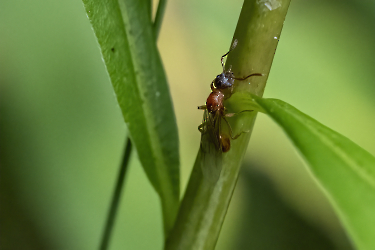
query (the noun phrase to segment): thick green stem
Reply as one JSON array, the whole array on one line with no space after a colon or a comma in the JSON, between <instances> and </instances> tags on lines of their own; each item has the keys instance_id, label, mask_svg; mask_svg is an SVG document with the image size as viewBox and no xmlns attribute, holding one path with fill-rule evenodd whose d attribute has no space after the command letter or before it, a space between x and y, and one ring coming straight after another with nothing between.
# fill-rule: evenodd
<instances>
[{"instance_id":1,"label":"thick green stem","mask_svg":"<svg viewBox=\"0 0 375 250\"><path fill-rule=\"evenodd\" d=\"M179 212L173 231L166 243L165 249L214 249L237 181L241 163L247 147L257 112L245 112L242 114L234 117L229 121L235 134L245 130L250 132L242 134L238 139L231 141L231 149L226 153L213 152L212 155L202 147L198 154ZM233 39L238 41L237 47L230 53L226 64L227 68L231 67L236 77L241 78L253 73L261 73L265 75L252 77L242 81L236 81L234 92L243 91L250 92L257 95L262 96L286 14L290 0L245 0ZM229 111L237 112L245 109L233 98L229 98L225 104ZM210 178L207 174L209 169L221 169L218 178ZM210 144L208 136L202 135L202 145ZM216 159L208 162L207 158ZM220 163L220 168L214 165Z\"/></svg>"}]
</instances>

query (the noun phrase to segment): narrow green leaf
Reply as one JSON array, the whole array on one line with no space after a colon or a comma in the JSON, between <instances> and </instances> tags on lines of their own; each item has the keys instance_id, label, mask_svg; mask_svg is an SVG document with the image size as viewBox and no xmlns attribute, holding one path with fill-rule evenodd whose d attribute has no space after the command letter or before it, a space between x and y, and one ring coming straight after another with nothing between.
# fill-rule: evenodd
<instances>
[{"instance_id":1,"label":"narrow green leaf","mask_svg":"<svg viewBox=\"0 0 375 250\"><path fill-rule=\"evenodd\" d=\"M228 119L235 135L244 131L236 140L230 140L230 149L227 153L219 152L210 139L212 133L208 130L202 133L201 146L179 212L174 229L166 244L166 249L184 249L205 250L214 249L235 187L242 160L246 150L256 116L255 112L244 112L236 116ZM242 9L233 39L238 41L238 45L228 56L226 70L231 66L235 76L241 78L253 73L261 73L265 76L252 77L245 81L236 81L234 91L248 91L262 96L277 44L288 8L290 0L265 1L261 0L245 0ZM246 109L235 105L231 108L225 103L228 112L236 112ZM205 100L201 100L203 105Z\"/></svg>"},{"instance_id":2,"label":"narrow green leaf","mask_svg":"<svg viewBox=\"0 0 375 250\"><path fill-rule=\"evenodd\" d=\"M103 58L132 141L137 150L140 161L151 183L161 198L165 235L167 235L173 224L176 215L179 202L179 153L177 127L170 95L164 71L156 45L147 1L127 0L122 1L110 0L103 1L97 0L82 0L99 44Z\"/></svg>"},{"instance_id":3,"label":"narrow green leaf","mask_svg":"<svg viewBox=\"0 0 375 250\"><path fill-rule=\"evenodd\" d=\"M346 229L356 245L358 249L375 249L375 157L357 145L347 138L325 126L288 104L280 100L274 99L263 99L255 96L251 96L254 102L259 105L259 110L268 114L275 122L279 124L292 141L307 163L309 169L320 184L332 203Z\"/></svg>"}]
</instances>

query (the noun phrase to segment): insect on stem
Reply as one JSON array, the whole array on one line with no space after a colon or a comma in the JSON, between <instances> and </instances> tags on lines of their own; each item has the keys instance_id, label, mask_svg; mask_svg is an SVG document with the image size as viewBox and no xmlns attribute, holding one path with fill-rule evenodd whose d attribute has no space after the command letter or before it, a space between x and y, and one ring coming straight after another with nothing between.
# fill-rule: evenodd
<instances>
[{"instance_id":1,"label":"insect on stem","mask_svg":"<svg viewBox=\"0 0 375 250\"><path fill-rule=\"evenodd\" d=\"M221 57L221 61L223 72L216 77L211 84L211 92L206 101L206 105L198 106L198 109L205 110L205 116L203 122L198 128L202 135L208 133L212 135L210 141L216 145L216 149L224 153L230 151L230 139L235 140L243 133L249 132L245 131L233 136L233 131L226 117L230 117L243 112L252 110L246 110L236 113L227 113L224 104L224 100L230 97L233 91L234 80L244 80L253 76L264 76L260 73L254 73L242 78L236 78L231 70L225 71L224 62L224 58L236 47L238 43L237 39L235 39L230 50ZM221 121L223 118L229 129L229 136L221 130ZM228 89L231 91L224 91Z\"/></svg>"}]
</instances>

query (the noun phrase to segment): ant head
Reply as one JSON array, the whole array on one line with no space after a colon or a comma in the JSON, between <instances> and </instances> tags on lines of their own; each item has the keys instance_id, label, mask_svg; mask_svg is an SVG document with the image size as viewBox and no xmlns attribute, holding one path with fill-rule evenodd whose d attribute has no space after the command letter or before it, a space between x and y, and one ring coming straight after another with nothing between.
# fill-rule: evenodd
<instances>
[{"instance_id":1,"label":"ant head","mask_svg":"<svg viewBox=\"0 0 375 250\"><path fill-rule=\"evenodd\" d=\"M220 89L224 89L232 87L234 82L234 77L232 72L228 71L229 72L224 72L219 75L215 78L213 82L215 87L215 88Z\"/></svg>"},{"instance_id":2,"label":"ant head","mask_svg":"<svg viewBox=\"0 0 375 250\"><path fill-rule=\"evenodd\" d=\"M236 47L238 43L237 39L235 39L229 51L221 57L221 62L223 70L223 72L214 79L213 83L216 89L224 89L232 87L232 86L234 82L234 76L232 72L231 71L231 65L227 71L225 69L224 61L223 61L226 56Z\"/></svg>"}]
</instances>

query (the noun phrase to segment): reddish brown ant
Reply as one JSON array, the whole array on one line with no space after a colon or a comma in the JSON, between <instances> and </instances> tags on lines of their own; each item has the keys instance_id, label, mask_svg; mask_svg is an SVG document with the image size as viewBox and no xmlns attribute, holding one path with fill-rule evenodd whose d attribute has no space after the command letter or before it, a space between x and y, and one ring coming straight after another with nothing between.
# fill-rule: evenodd
<instances>
[{"instance_id":1,"label":"reddish brown ant","mask_svg":"<svg viewBox=\"0 0 375 250\"><path fill-rule=\"evenodd\" d=\"M237 40L236 39L231 49L225 54L221 57L221 61L223 72L215 78L211 84L211 92L207 99L206 104L202 106L198 106L198 109L202 109L206 111L205 112L204 119L202 123L198 128L201 134L210 133L213 141L216 146L216 149L224 153L230 151L230 139L234 140L238 138L241 134L247 132L247 131L242 132L234 136L230 125L226 118L227 117L231 117L237 114L244 112L250 112L253 110L244 110L240 112L236 113L227 113L223 103L225 99L230 98L225 96L223 90L230 89L230 94L232 93L233 89L234 80L244 80L252 76L261 76L264 74L257 73L251 74L245 77L241 78L236 78L231 70L225 71L223 59L235 48L237 44ZM224 119L229 129L229 136L224 133L221 129L221 119Z\"/></svg>"},{"instance_id":2,"label":"reddish brown ant","mask_svg":"<svg viewBox=\"0 0 375 250\"><path fill-rule=\"evenodd\" d=\"M204 120L202 124L198 128L200 132L205 133L209 132L212 133L211 139L214 138L214 142L217 148L224 153L230 151L230 139L234 140L238 138L244 131L234 136L233 135L232 129L226 117L233 117L233 116L243 112L250 112L253 110L244 110L240 112L236 113L226 113L226 111L223 103L224 99L224 94L218 89L213 89L206 101L206 105L198 106L198 109L202 109L205 110ZM222 132L221 125L221 118L225 121L229 129L229 137L224 133Z\"/></svg>"}]
</instances>

